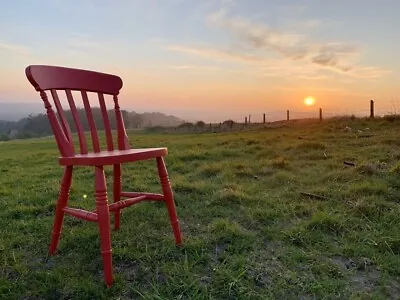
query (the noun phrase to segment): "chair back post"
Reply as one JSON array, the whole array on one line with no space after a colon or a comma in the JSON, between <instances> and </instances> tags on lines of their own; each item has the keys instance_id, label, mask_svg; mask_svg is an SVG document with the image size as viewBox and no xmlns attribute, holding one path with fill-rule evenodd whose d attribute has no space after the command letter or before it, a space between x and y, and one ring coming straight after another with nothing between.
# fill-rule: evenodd
<instances>
[{"instance_id":1,"label":"chair back post","mask_svg":"<svg viewBox=\"0 0 400 300\"><path fill-rule=\"evenodd\" d=\"M42 100L43 100L47 115L59 150L61 155L64 156L72 156L74 155L74 151L72 145L72 141L68 141L67 137L63 131L57 118L48 99L46 92L42 90L40 90L40 95Z\"/></svg>"},{"instance_id":2,"label":"chair back post","mask_svg":"<svg viewBox=\"0 0 400 300\"><path fill-rule=\"evenodd\" d=\"M117 130L118 146L119 150L126 150L130 148L129 142L122 114L119 104L118 99L118 95L114 95L113 97L115 110L117 126Z\"/></svg>"}]
</instances>

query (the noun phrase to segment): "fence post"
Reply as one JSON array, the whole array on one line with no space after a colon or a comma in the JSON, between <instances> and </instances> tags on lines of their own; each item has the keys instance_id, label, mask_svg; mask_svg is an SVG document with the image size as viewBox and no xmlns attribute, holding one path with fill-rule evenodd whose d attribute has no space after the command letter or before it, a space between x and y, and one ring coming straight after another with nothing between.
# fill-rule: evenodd
<instances>
[{"instance_id":1,"label":"fence post","mask_svg":"<svg viewBox=\"0 0 400 300\"><path fill-rule=\"evenodd\" d=\"M245 117L245 125L247 125L247 117Z\"/></svg>"},{"instance_id":2,"label":"fence post","mask_svg":"<svg viewBox=\"0 0 400 300\"><path fill-rule=\"evenodd\" d=\"M251 122L251 115L249 113L248 121L250 125Z\"/></svg>"},{"instance_id":3,"label":"fence post","mask_svg":"<svg viewBox=\"0 0 400 300\"><path fill-rule=\"evenodd\" d=\"M370 118L374 118L374 100L370 100Z\"/></svg>"},{"instance_id":4,"label":"fence post","mask_svg":"<svg viewBox=\"0 0 400 300\"><path fill-rule=\"evenodd\" d=\"M322 120L322 108L320 108L319 111L319 118L321 122Z\"/></svg>"},{"instance_id":5,"label":"fence post","mask_svg":"<svg viewBox=\"0 0 400 300\"><path fill-rule=\"evenodd\" d=\"M267 114L263 113L263 124L267 123L266 122L266 115Z\"/></svg>"},{"instance_id":6,"label":"fence post","mask_svg":"<svg viewBox=\"0 0 400 300\"><path fill-rule=\"evenodd\" d=\"M287 121L291 120L290 119L289 114L289 110L287 110Z\"/></svg>"}]
</instances>

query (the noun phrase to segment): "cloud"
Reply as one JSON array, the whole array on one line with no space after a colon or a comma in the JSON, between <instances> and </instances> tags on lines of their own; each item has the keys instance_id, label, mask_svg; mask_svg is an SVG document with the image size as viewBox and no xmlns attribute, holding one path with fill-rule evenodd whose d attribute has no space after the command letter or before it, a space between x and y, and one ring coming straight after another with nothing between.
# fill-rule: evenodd
<instances>
[{"instance_id":1,"label":"cloud","mask_svg":"<svg viewBox=\"0 0 400 300\"><path fill-rule=\"evenodd\" d=\"M272 49L286 56L296 58L303 57L305 50L305 45L302 45L303 36L299 34L287 33L282 33L271 29L261 24L251 23L247 20L240 18L231 19L226 17L225 9L219 11L210 15L207 19L210 24L217 25L222 28L228 30L229 33L237 38L248 46L255 49Z\"/></svg>"},{"instance_id":2,"label":"cloud","mask_svg":"<svg viewBox=\"0 0 400 300\"><path fill-rule=\"evenodd\" d=\"M338 64L339 52L332 55L327 52L323 52L313 57L314 63L301 59L273 59L265 57L211 48L203 47L193 47L181 45L168 45L163 47L171 51L175 51L191 55L209 58L213 59L217 61L233 62L242 64L245 69L239 70L234 70L222 69L227 72L259 77L295 77L308 80L324 80L330 77L319 72L326 70L356 78L365 79L377 79L392 72L378 67L366 66L343 66ZM171 67L178 70L207 71L212 71L223 70L218 67L196 65L182 65L180 66L173 66ZM343 52L347 52L347 48L343 48Z\"/></svg>"},{"instance_id":3,"label":"cloud","mask_svg":"<svg viewBox=\"0 0 400 300\"><path fill-rule=\"evenodd\" d=\"M263 61L263 58L250 54L246 54L236 53L232 51L226 50L220 50L211 48L199 47L192 47L180 45L168 45L163 47L166 49L172 51L176 51L188 54L206 57L211 57L216 59L220 61L226 60L230 61L234 61L244 63L255 62L259 62Z\"/></svg>"},{"instance_id":4,"label":"cloud","mask_svg":"<svg viewBox=\"0 0 400 300\"><path fill-rule=\"evenodd\" d=\"M324 70L346 75L350 77L365 79L377 79L391 72L378 67L357 65L357 62L361 55L361 48L357 45L340 41L322 42L309 40L307 35L291 31L287 32L271 28L265 24L255 23L243 18L233 18L227 16L226 5L222 9L209 15L206 20L212 26L216 26L225 30L240 43L227 50L205 47L181 45L167 45L163 47L171 51L175 51L191 55L212 58L218 61L224 61L242 63L247 69L233 72L244 74L264 77L279 76L283 77L288 76L311 80L322 80L327 79L327 74L321 74ZM271 58L271 54L280 54L280 58ZM310 21L310 26L316 25L317 21Z\"/></svg>"},{"instance_id":5,"label":"cloud","mask_svg":"<svg viewBox=\"0 0 400 300\"><path fill-rule=\"evenodd\" d=\"M179 65L175 66L171 66L170 68L177 70L188 70L205 71L217 71L221 70L221 68L216 66L212 66L194 65Z\"/></svg>"},{"instance_id":6,"label":"cloud","mask_svg":"<svg viewBox=\"0 0 400 300\"><path fill-rule=\"evenodd\" d=\"M0 41L0 50L3 50L11 52L15 54L23 56L27 56L31 54L30 50L26 46L15 44L9 43L2 41Z\"/></svg>"},{"instance_id":7,"label":"cloud","mask_svg":"<svg viewBox=\"0 0 400 300\"><path fill-rule=\"evenodd\" d=\"M180 45L168 45L163 47L171 51L175 51L191 55L208 58L221 62L239 63L242 67L241 69L223 68L223 69L216 66L190 65L173 66L174 69L179 70L204 71L206 70L211 71L223 70L225 72L258 77L295 77L312 80L322 79L319 73L320 69L318 66L312 65L307 65L307 62L300 60L293 61L291 60L284 60L277 58L270 58L235 52L231 51L219 50L214 48L200 47L192 47Z\"/></svg>"},{"instance_id":8,"label":"cloud","mask_svg":"<svg viewBox=\"0 0 400 300\"><path fill-rule=\"evenodd\" d=\"M343 72L349 71L353 66L349 64L348 60L359 54L358 46L342 43L320 43L308 41L305 35L297 33L280 31L272 28L264 24L256 23L250 21L242 18L228 18L224 9L219 11L210 15L207 20L211 25L219 27L226 30L234 37L243 43L251 49L257 50L272 51L281 55L285 58L296 60L306 60L314 64L336 68ZM315 24L314 20L311 24Z\"/></svg>"},{"instance_id":9,"label":"cloud","mask_svg":"<svg viewBox=\"0 0 400 300\"><path fill-rule=\"evenodd\" d=\"M325 75L300 75L297 77L301 79L312 80L325 80L329 79L329 77Z\"/></svg>"},{"instance_id":10,"label":"cloud","mask_svg":"<svg viewBox=\"0 0 400 300\"><path fill-rule=\"evenodd\" d=\"M378 67L358 67L353 69L348 72L351 76L363 79L377 79L389 74L393 71L389 70L386 70Z\"/></svg>"}]
</instances>

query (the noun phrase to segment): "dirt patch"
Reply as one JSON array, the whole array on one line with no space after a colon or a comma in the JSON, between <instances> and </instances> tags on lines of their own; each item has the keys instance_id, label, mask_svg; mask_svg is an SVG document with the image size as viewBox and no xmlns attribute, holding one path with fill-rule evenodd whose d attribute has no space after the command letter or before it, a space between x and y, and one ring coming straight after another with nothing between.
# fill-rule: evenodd
<instances>
[{"instance_id":1,"label":"dirt patch","mask_svg":"<svg viewBox=\"0 0 400 300\"><path fill-rule=\"evenodd\" d=\"M377 174L386 170L387 168L387 164L383 162L379 162L381 163L364 163L356 167L356 171L360 173L360 174L373 175Z\"/></svg>"},{"instance_id":2,"label":"dirt patch","mask_svg":"<svg viewBox=\"0 0 400 300\"><path fill-rule=\"evenodd\" d=\"M400 299L400 278L395 279L397 280L393 279L388 280L385 286L388 297L391 297L388 299Z\"/></svg>"},{"instance_id":3,"label":"dirt patch","mask_svg":"<svg viewBox=\"0 0 400 300\"><path fill-rule=\"evenodd\" d=\"M119 273L123 275L128 281L135 281L135 278L136 280L139 273L139 271L140 267L138 263L134 261L131 261L127 262L119 262L115 263L114 269L115 273Z\"/></svg>"},{"instance_id":4,"label":"dirt patch","mask_svg":"<svg viewBox=\"0 0 400 300\"><path fill-rule=\"evenodd\" d=\"M392 278L385 280L379 268L369 259L364 257L362 258L357 258L353 259L340 256L333 257L330 261L337 265L342 270L344 274L348 275L349 283L349 287L353 293L361 292L365 293L365 292L369 293L383 286L386 291L387 299L400 299L400 281Z\"/></svg>"},{"instance_id":5,"label":"dirt patch","mask_svg":"<svg viewBox=\"0 0 400 300\"><path fill-rule=\"evenodd\" d=\"M339 266L342 270L343 271L354 269L362 271L368 271L368 267L371 271L375 268L373 263L370 259L366 258L358 258L356 259L348 258L340 256L336 256L330 259L335 264Z\"/></svg>"},{"instance_id":6,"label":"dirt patch","mask_svg":"<svg viewBox=\"0 0 400 300\"><path fill-rule=\"evenodd\" d=\"M5 267L2 272L1 274L11 282L17 281L20 275L17 271L10 267Z\"/></svg>"},{"instance_id":7,"label":"dirt patch","mask_svg":"<svg viewBox=\"0 0 400 300\"><path fill-rule=\"evenodd\" d=\"M375 287L379 285L379 281L381 277L381 273L377 270L373 270L368 272L357 271L350 277L352 289L362 291L366 291L370 292L370 291L374 290Z\"/></svg>"},{"instance_id":8,"label":"dirt patch","mask_svg":"<svg viewBox=\"0 0 400 300\"><path fill-rule=\"evenodd\" d=\"M257 254L249 258L249 265L252 266L248 268L246 272L248 277L253 279L256 286L261 287L267 287L272 285L276 279L278 275L276 274L283 274L287 268L280 262L280 251L278 250L282 248L282 242L264 242L264 251L255 253Z\"/></svg>"},{"instance_id":9,"label":"dirt patch","mask_svg":"<svg viewBox=\"0 0 400 300\"><path fill-rule=\"evenodd\" d=\"M340 256L336 256L331 259L332 262L340 267L342 271L348 273L354 289L366 291L366 290L370 290L375 287L381 277L381 273L377 267L373 263L370 259L366 258L359 258L353 259Z\"/></svg>"}]
</instances>

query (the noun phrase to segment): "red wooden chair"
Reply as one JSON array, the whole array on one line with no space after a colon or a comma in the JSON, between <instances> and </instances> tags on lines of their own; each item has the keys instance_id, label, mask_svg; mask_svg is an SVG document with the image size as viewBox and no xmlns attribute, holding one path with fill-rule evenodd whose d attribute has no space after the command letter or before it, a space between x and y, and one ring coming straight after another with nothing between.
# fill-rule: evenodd
<instances>
[{"instance_id":1,"label":"red wooden chair","mask_svg":"<svg viewBox=\"0 0 400 300\"><path fill-rule=\"evenodd\" d=\"M62 228L64 214L88 221L97 222L99 227L101 252L103 257L104 277L107 286L111 286L113 282L111 241L110 232L110 212L114 213L114 229L119 230L121 210L132 205L146 200L157 201L164 201L167 207L177 246L182 243L180 230L171 187L164 159L167 154L167 148L153 148L135 149L130 147L118 101L118 94L123 85L120 77L113 75L91 71L54 66L31 65L24 70L29 81L40 95L46 109L48 118L60 153L59 164L65 167L57 202L49 251L49 255L54 254L58 244ZM163 194L140 192L121 192L121 164L155 158ZM91 212L67 206L74 166L93 166L95 170L95 188L96 210ZM107 150L101 151L97 130L87 92L97 94L103 118ZM93 149L90 153L72 93L72 91L80 91L90 131ZM65 92L77 131L80 149L80 153L76 153L70 128L57 93L60 89ZM109 95L113 97L117 128L117 135L118 145L114 146L111 127L106 108L105 95ZM105 165L113 165L113 204L108 203L106 180L104 170ZM58 114L52 110L46 91L50 91Z\"/></svg>"}]
</instances>

